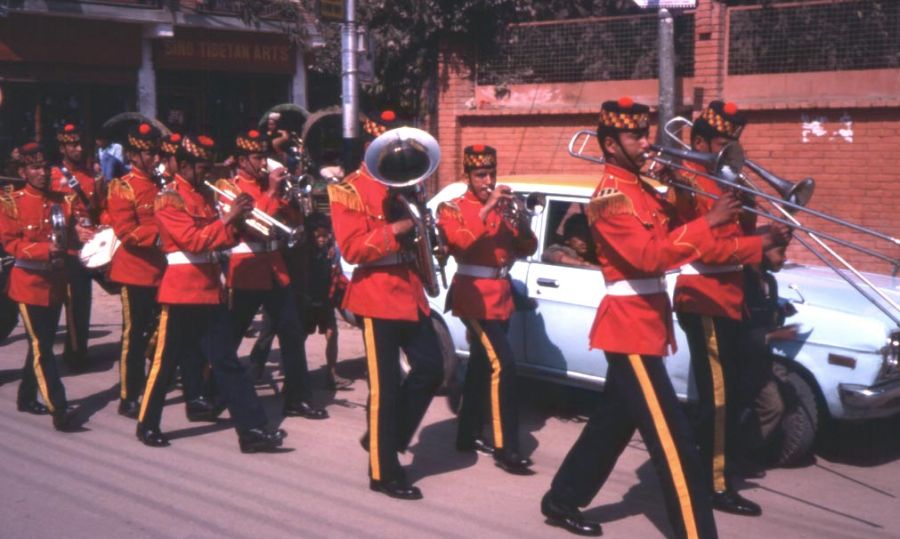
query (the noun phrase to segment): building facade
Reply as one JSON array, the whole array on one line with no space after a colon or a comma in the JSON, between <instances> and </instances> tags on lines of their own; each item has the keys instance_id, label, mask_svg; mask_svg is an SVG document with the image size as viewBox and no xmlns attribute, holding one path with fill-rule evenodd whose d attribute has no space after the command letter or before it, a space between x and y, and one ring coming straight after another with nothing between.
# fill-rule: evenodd
<instances>
[{"instance_id":1,"label":"building facade","mask_svg":"<svg viewBox=\"0 0 900 539\"><path fill-rule=\"evenodd\" d=\"M879 18L865 11L872 3L853 0L805 1L764 6L700 0L697 9L676 15L676 97L678 113L692 117L714 98L732 101L747 113L750 122L741 139L747 156L786 180L814 177L818 186L809 207L900 237L900 221L895 212L900 185L900 3L883 2ZM461 177L461 149L469 144L486 142L498 148L500 174L533 173L599 173L600 166L570 157L566 148L575 131L595 128L601 101L627 95L649 104L658 103L658 82L655 77L656 16L524 24L512 29L513 44L484 59L464 47L447 44L442 55L437 133L443 149L439 181L442 186ZM807 224L899 258L899 247L833 224L800 216ZM887 273L895 270L888 264L844 248L837 249L862 268ZM793 261L820 263L797 245L788 253Z\"/></svg>"},{"instance_id":2,"label":"building facade","mask_svg":"<svg viewBox=\"0 0 900 539\"><path fill-rule=\"evenodd\" d=\"M0 148L6 156L12 146L32 137L51 142L59 126L68 121L81 122L88 134L96 135L104 121L118 112L135 111L157 118L175 130L209 130L220 136L230 136L238 129L255 123L263 112L276 103L293 102L305 107L307 78L303 50L289 40L279 13L262 13L258 24L248 25L239 17L236 3L219 0L187 0L164 2L160 0L105 0L101 2L66 0L25 0L11 3L0 19Z\"/></svg>"}]
</instances>

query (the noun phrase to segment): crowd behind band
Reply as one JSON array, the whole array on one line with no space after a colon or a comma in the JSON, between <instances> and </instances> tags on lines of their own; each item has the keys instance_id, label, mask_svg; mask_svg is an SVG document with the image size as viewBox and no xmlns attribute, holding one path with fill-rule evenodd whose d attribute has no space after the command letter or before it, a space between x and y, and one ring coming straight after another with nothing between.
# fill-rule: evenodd
<instances>
[{"instance_id":1,"label":"crowd behind band","mask_svg":"<svg viewBox=\"0 0 900 539\"><path fill-rule=\"evenodd\" d=\"M63 310L66 322L63 360L71 370L86 370L92 361L89 339L93 281L122 298L118 413L136 421L136 439L152 448L170 445L161 427L164 399L178 371L189 421L214 421L228 409L243 453L275 451L288 433L271 427L252 383L262 375L274 337L278 337L284 382L283 415L325 420L329 413L314 402L305 349L306 336L319 332L326 337L326 383L330 389L346 389L353 382L337 374L337 307L353 312L363 329L369 389L366 431L359 443L369 454L370 489L398 499L420 499L423 493L408 481L397 455L408 447L443 376L442 355L414 258L416 224L396 186L435 165L427 140L389 138L406 121L387 111L369 115L362 125L368 141L383 141L384 152L348 174L333 163L309 165L295 135L280 127L277 113L264 129L243 130L231 141L216 141L206 134L162 133L156 121L134 122L117 141L108 132L96 138L92 153L78 125L65 122L54 137L60 160L51 166L41 145L27 141L12 152L6 173L21 179L1 195L0 242L12 263L6 292L19 306L29 345L17 402L20 412L50 416L57 431L79 431L79 410L68 403L52 346ZM648 178L649 108L624 97L601 106L596 138L606 162L590 204L570 211L559 224L555 241L541 252L546 263L598 268L608 289L589 334L590 346L605 351L609 366L605 393L540 503L547 522L581 535L599 535L602 528L579 511L595 497L636 428L640 430L658 474L672 528L678 537L716 537L713 509L751 516L762 514L759 506L736 493L734 478L749 471L738 464L748 458L741 430L770 434L779 412L765 402L765 366L747 359L778 324L777 291L769 272L780 269L791 232L777 225L760 226L741 209L754 201L737 197L705 178L703 167L689 163L697 173L662 170ZM514 357L505 333L513 312L534 307L517 295L507 273L516 259L532 255L539 247L529 219L508 211L515 195L497 181L498 154L489 144L474 144L464 149L462 177L468 191L437 209L437 230L458 267L448 294L447 309L465 322L471 351L458 418L457 450L491 455L500 470L519 475L532 475L532 459L520 452ZM688 339L700 403L693 424L683 415L665 371L662 358L673 350L673 307L665 290L665 270L683 266L673 304ZM714 100L695 121L690 143L694 150L713 153L738 140L746 120L733 104ZM121 243L105 266L88 270L79 255L105 228ZM318 211L300 177L307 173L328 180L329 213ZM238 360L238 347L261 309L264 323L246 369ZM678 185L700 186L720 197L714 202L678 189ZM341 271L340 256L357 266L349 282ZM401 349L412 368L404 375L398 363Z\"/></svg>"}]
</instances>

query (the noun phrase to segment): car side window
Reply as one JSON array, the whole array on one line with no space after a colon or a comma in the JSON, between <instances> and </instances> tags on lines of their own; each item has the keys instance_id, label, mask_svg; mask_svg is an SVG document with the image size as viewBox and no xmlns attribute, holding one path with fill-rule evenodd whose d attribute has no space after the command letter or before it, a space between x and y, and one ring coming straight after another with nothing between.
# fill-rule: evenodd
<instances>
[{"instance_id":1,"label":"car side window","mask_svg":"<svg viewBox=\"0 0 900 539\"><path fill-rule=\"evenodd\" d=\"M541 262L551 264L599 269L586 213L586 204L569 200L551 200L548 205L545 222L544 241L541 257Z\"/></svg>"}]
</instances>

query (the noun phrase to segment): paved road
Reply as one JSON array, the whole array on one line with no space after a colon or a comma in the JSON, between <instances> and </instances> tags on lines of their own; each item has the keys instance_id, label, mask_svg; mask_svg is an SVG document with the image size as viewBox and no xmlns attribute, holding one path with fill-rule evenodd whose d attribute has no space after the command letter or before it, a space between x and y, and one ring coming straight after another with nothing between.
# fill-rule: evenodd
<instances>
[{"instance_id":1,"label":"paved road","mask_svg":"<svg viewBox=\"0 0 900 539\"><path fill-rule=\"evenodd\" d=\"M92 333L95 367L91 373L64 376L69 398L82 405L88 420L82 433L64 434L53 431L48 418L16 413L15 394L26 343L20 327L0 349L0 538L158 537L203 538L356 537L570 537L564 532L544 525L538 509L539 499L581 427L578 421L559 419L553 411L566 392L549 385L528 383L522 405L525 446L536 462L537 476L519 477L502 473L489 459L459 455L453 448L454 422L443 400L435 400L404 463L426 496L422 502L401 502L368 491L365 456L357 441L365 426L364 404L366 395L360 333L343 327L341 342L342 372L358 379L351 391L317 393L317 398L328 407L332 419L321 422L279 417L280 399L272 381L259 388L271 417L289 432L285 453L242 456L230 423L200 424L186 422L179 392L171 393L162 424L174 441L169 449L143 447L134 437L134 423L115 414L118 385L116 364L119 334L119 300L99 292ZM755 519L716 515L722 538L805 537L815 538L900 537L900 420L847 430L828 454L803 468L771 470L765 478L745 484L745 495L763 504L765 516ZM653 471L641 440L636 436L587 514L603 521L607 537L648 538L670 535ZM321 388L324 343L316 336L308 344L311 368ZM280 380L277 363L268 365L272 380Z\"/></svg>"}]
</instances>

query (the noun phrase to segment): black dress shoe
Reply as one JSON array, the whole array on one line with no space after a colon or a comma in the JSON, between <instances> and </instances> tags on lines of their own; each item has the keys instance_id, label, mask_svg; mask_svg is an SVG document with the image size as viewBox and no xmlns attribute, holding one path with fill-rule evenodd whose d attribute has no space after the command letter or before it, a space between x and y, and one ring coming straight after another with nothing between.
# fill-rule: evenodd
<instances>
[{"instance_id":1,"label":"black dress shoe","mask_svg":"<svg viewBox=\"0 0 900 539\"><path fill-rule=\"evenodd\" d=\"M529 468L534 463L528 457L523 457L517 453L511 453L501 450L497 450L494 454L494 459L497 466L509 473L516 475L533 475L537 473Z\"/></svg>"},{"instance_id":2,"label":"black dress shoe","mask_svg":"<svg viewBox=\"0 0 900 539\"><path fill-rule=\"evenodd\" d=\"M303 417L308 419L317 420L327 419L329 415L326 410L312 406L311 404L305 401L298 401L294 402L286 402L282 412L285 417Z\"/></svg>"},{"instance_id":3,"label":"black dress shoe","mask_svg":"<svg viewBox=\"0 0 900 539\"><path fill-rule=\"evenodd\" d=\"M477 438L472 442L470 443L458 441L456 446L458 451L465 452L477 452L489 456L494 455L495 451L494 447L481 438Z\"/></svg>"},{"instance_id":4,"label":"black dress shoe","mask_svg":"<svg viewBox=\"0 0 900 539\"><path fill-rule=\"evenodd\" d=\"M19 412L29 413L35 415L45 415L49 414L49 409L44 405L36 400L32 399L33 400L21 401L17 401L17 408Z\"/></svg>"},{"instance_id":5,"label":"black dress shoe","mask_svg":"<svg viewBox=\"0 0 900 539\"><path fill-rule=\"evenodd\" d=\"M135 400L120 400L118 408L118 414L129 418L136 419L138 418L140 410L140 404Z\"/></svg>"},{"instance_id":6,"label":"black dress shoe","mask_svg":"<svg viewBox=\"0 0 900 539\"><path fill-rule=\"evenodd\" d=\"M73 432L77 429L76 420L78 413L78 409L73 406L68 406L64 408L54 411L52 415L53 419L53 425L56 430L62 432Z\"/></svg>"},{"instance_id":7,"label":"black dress shoe","mask_svg":"<svg viewBox=\"0 0 900 539\"><path fill-rule=\"evenodd\" d=\"M241 452L246 453L269 452L273 451L282 445L283 441L287 436L286 430L280 429L272 431L262 428L254 428L239 433L239 443Z\"/></svg>"},{"instance_id":8,"label":"black dress shoe","mask_svg":"<svg viewBox=\"0 0 900 539\"><path fill-rule=\"evenodd\" d=\"M733 514L744 516L759 516L763 513L761 507L757 504L741 496L735 490L727 490L725 491L715 492L712 497L712 505L714 509Z\"/></svg>"},{"instance_id":9,"label":"black dress shoe","mask_svg":"<svg viewBox=\"0 0 900 539\"><path fill-rule=\"evenodd\" d=\"M158 428L152 427L146 427L139 423L137 425L136 434L137 438L145 445L152 447L168 447L170 444L168 439Z\"/></svg>"},{"instance_id":10,"label":"black dress shoe","mask_svg":"<svg viewBox=\"0 0 900 539\"><path fill-rule=\"evenodd\" d=\"M546 522L551 525L560 527L574 534L585 536L598 536L602 535L602 528L599 523L587 520L583 515L576 507L561 503L553 499L549 491L543 498L541 502L541 512L547 518Z\"/></svg>"},{"instance_id":11,"label":"black dress shoe","mask_svg":"<svg viewBox=\"0 0 900 539\"><path fill-rule=\"evenodd\" d=\"M376 480L372 479L370 482L370 490L382 493L394 498L408 500L418 500L423 498L421 491L418 487L409 485L405 480L398 479L390 480Z\"/></svg>"},{"instance_id":12,"label":"black dress shoe","mask_svg":"<svg viewBox=\"0 0 900 539\"><path fill-rule=\"evenodd\" d=\"M215 406L204 397L200 397L186 402L186 415L188 420L192 422L214 422L225 409L224 403Z\"/></svg>"}]
</instances>

